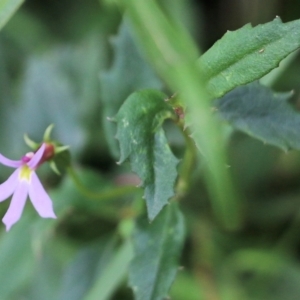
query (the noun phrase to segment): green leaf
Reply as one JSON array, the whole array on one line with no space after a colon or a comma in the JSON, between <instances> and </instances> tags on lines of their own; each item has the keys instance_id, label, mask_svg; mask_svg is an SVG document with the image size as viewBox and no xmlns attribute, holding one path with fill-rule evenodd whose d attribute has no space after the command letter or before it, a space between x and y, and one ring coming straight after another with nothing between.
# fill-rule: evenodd
<instances>
[{"instance_id":1,"label":"green leaf","mask_svg":"<svg viewBox=\"0 0 300 300\"><path fill-rule=\"evenodd\" d=\"M42 299L47 300L57 299L58 291L61 281L61 271L62 267L57 259L49 249L43 249L42 253L40 253L39 259L36 259L35 266L30 266L35 270L34 275L31 282L31 286L29 292L28 299L33 300L38 300Z\"/></svg>"},{"instance_id":2,"label":"green leaf","mask_svg":"<svg viewBox=\"0 0 300 300\"><path fill-rule=\"evenodd\" d=\"M207 82L208 88L211 94L216 98L220 97L229 91L238 86L251 82L260 78L278 66L280 61L293 51L300 47L300 20L284 23L277 16L273 21L265 24L254 27L248 24L235 31L229 31L205 53L199 58L199 65Z\"/></svg>"},{"instance_id":3,"label":"green leaf","mask_svg":"<svg viewBox=\"0 0 300 300\"><path fill-rule=\"evenodd\" d=\"M27 56L37 52L43 49L51 47L50 44L55 36L55 39L57 36L52 32L47 22L42 21L38 14L34 14L28 9L19 9L17 13L13 17L12 21L7 23L3 29L3 35L8 39L9 43L13 43L14 51L10 53L18 59L18 63L23 62ZM8 50L11 51L11 46ZM53 33L54 37L52 35Z\"/></svg>"},{"instance_id":4,"label":"green leaf","mask_svg":"<svg viewBox=\"0 0 300 300\"><path fill-rule=\"evenodd\" d=\"M19 155L19 147L14 148L12 141L11 136L16 134L14 125L12 121L12 116L16 113L13 104L13 91L15 87L14 83L10 75L13 62L16 63L14 59L10 58L8 55L9 52L2 40L0 42L0 66L1 64L0 73L0 104L1 108L0 113L0 129L2 133L0 137L1 153L6 154L10 153L12 155ZM4 169L1 169L1 173L6 172Z\"/></svg>"},{"instance_id":5,"label":"green leaf","mask_svg":"<svg viewBox=\"0 0 300 300\"><path fill-rule=\"evenodd\" d=\"M234 128L241 130L252 136L261 140L266 143L276 146L284 150L293 149L300 149L300 114L287 102L292 93L281 93L275 94L268 88L261 85L257 82L254 82L245 86L239 87L227 94L222 98L216 100L215 104L222 118L231 123Z\"/></svg>"},{"instance_id":6,"label":"green leaf","mask_svg":"<svg viewBox=\"0 0 300 300\"><path fill-rule=\"evenodd\" d=\"M2 28L9 20L15 12L20 6L24 1L25 0L0 0L0 31Z\"/></svg>"},{"instance_id":7,"label":"green leaf","mask_svg":"<svg viewBox=\"0 0 300 300\"><path fill-rule=\"evenodd\" d=\"M117 37L112 40L113 48L115 55L113 63L109 70L102 72L100 79L101 87L101 95L104 106L103 113L104 128L106 133L106 137L113 155L117 158L119 154L117 142L114 138L115 132L115 124L108 122L107 118L115 116L125 99L136 90L147 88L161 89L162 85L149 65L142 56L131 33L127 22L123 22L121 26Z\"/></svg>"},{"instance_id":8,"label":"green leaf","mask_svg":"<svg viewBox=\"0 0 300 300\"><path fill-rule=\"evenodd\" d=\"M224 272L219 286L221 290L228 290L228 286L232 286L230 293L227 293L227 299L246 299L267 300L265 299L279 300L283 299L288 300L298 299L300 291L299 283L300 277L300 268L294 257L289 255L284 252L284 254L279 251L268 251L267 249L259 248L249 249L245 248L234 251L236 252L227 259L225 264L223 267ZM241 280L240 274L250 274L252 275ZM236 292L242 288L243 294L237 298Z\"/></svg>"},{"instance_id":9,"label":"green leaf","mask_svg":"<svg viewBox=\"0 0 300 300\"><path fill-rule=\"evenodd\" d=\"M114 253L117 242L116 238L112 236L101 237L100 240L92 244L81 248L79 252L65 269L62 280L61 288L58 299L61 300L67 299L78 300L82 300L92 287L99 274L101 275L109 263L114 257Z\"/></svg>"},{"instance_id":10,"label":"green leaf","mask_svg":"<svg viewBox=\"0 0 300 300\"><path fill-rule=\"evenodd\" d=\"M147 219L143 218L138 221L136 231L134 235L134 244L135 256L131 264L129 274L130 284L135 294L137 300L158 300L165 299L174 280L178 269L178 260L180 256L184 237L184 219L176 203L173 203L166 207L163 211L151 224Z\"/></svg>"},{"instance_id":11,"label":"green leaf","mask_svg":"<svg viewBox=\"0 0 300 300\"><path fill-rule=\"evenodd\" d=\"M145 197L147 205L149 219L153 220L163 207L174 194L173 188L177 175L177 169L178 160L172 153L169 147L163 129L160 127L165 119L174 117L174 113L172 109L165 101L166 95L158 91L152 90L143 90L134 93L128 97L120 109L116 117L117 125L117 138L120 143L120 163L124 162L128 157L130 159L131 167L134 172L138 174L143 183L145 190Z\"/></svg>"},{"instance_id":12,"label":"green leaf","mask_svg":"<svg viewBox=\"0 0 300 300\"><path fill-rule=\"evenodd\" d=\"M216 119L211 113L211 96L207 93L202 73L195 62L199 54L195 44L182 26L176 22L176 25L166 16L156 1L150 1L130 0L126 1L118 0L117 2L124 7L134 27L140 42L149 58L163 79L171 90L179 92L190 114L191 126L191 130L195 132L194 137L196 143L200 145L206 159L204 176L210 196L214 213L221 224L228 229L235 229L239 227L241 223L240 203L237 193L234 188L229 169L224 167L227 161L224 141L220 126Z\"/></svg>"},{"instance_id":13,"label":"green leaf","mask_svg":"<svg viewBox=\"0 0 300 300\"><path fill-rule=\"evenodd\" d=\"M25 132L29 133L33 140L39 140L43 135L44 131L50 124L54 123L59 130L54 132L54 138L71 146L73 150L80 147L83 141L83 134L82 129L79 124L80 116L80 112L77 108L79 101L78 92L70 77L66 73L64 67L59 61L68 53L73 54L66 48L61 48L55 51L51 51L45 55L32 57L27 63L21 90L21 102L17 114L18 122L15 126L23 126L18 131L24 133Z\"/></svg>"},{"instance_id":14,"label":"green leaf","mask_svg":"<svg viewBox=\"0 0 300 300\"><path fill-rule=\"evenodd\" d=\"M1 282L0 287L0 294L2 299L12 299L12 295L17 292L19 288L25 286L27 282L31 279L34 272L32 267L34 264L35 259L32 247L32 240L30 227L32 220L31 216L27 214L23 214L23 215L19 222L7 233L3 231L1 233L0 245L1 249L0 256L1 269L0 270L0 278Z\"/></svg>"},{"instance_id":15,"label":"green leaf","mask_svg":"<svg viewBox=\"0 0 300 300\"><path fill-rule=\"evenodd\" d=\"M170 293L170 297L171 299L175 299L194 300L205 299L204 295L203 294L203 289L201 285L199 287L199 281L193 275L193 270L190 274L188 270L184 269L177 274L176 280L172 286Z\"/></svg>"},{"instance_id":16,"label":"green leaf","mask_svg":"<svg viewBox=\"0 0 300 300\"><path fill-rule=\"evenodd\" d=\"M104 268L102 267L101 271L100 276L96 279L94 284L88 293L84 298L84 300L106 300L111 299L112 294L124 279L126 274L128 270L129 264L132 258L133 251L132 249L132 245L130 241L126 241L112 256L111 260L107 264Z\"/></svg>"}]
</instances>

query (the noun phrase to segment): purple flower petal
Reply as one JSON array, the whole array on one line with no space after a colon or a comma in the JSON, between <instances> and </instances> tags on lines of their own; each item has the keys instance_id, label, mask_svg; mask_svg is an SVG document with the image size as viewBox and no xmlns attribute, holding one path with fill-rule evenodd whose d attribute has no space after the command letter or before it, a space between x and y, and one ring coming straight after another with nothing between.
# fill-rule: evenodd
<instances>
[{"instance_id":1,"label":"purple flower petal","mask_svg":"<svg viewBox=\"0 0 300 300\"><path fill-rule=\"evenodd\" d=\"M48 218L56 218L56 216L53 210L52 202L50 198L43 187L34 171L33 173L32 171L31 178L31 183L29 187L29 196L32 203L34 207L41 217Z\"/></svg>"},{"instance_id":2,"label":"purple flower petal","mask_svg":"<svg viewBox=\"0 0 300 300\"><path fill-rule=\"evenodd\" d=\"M16 169L5 182L0 185L0 202L4 200L5 200L12 195L16 188L19 182L18 176L19 172L19 169Z\"/></svg>"},{"instance_id":3,"label":"purple flower petal","mask_svg":"<svg viewBox=\"0 0 300 300\"><path fill-rule=\"evenodd\" d=\"M28 182L24 181L20 181L15 191L13 196L8 210L2 220L3 222L6 226L6 231L9 231L12 225L16 223L20 218L22 214L25 204L28 193Z\"/></svg>"},{"instance_id":4,"label":"purple flower petal","mask_svg":"<svg viewBox=\"0 0 300 300\"><path fill-rule=\"evenodd\" d=\"M21 166L23 164L21 160L11 160L7 158L1 154L0 155L0 163L6 166L10 167L17 168Z\"/></svg>"},{"instance_id":5,"label":"purple flower petal","mask_svg":"<svg viewBox=\"0 0 300 300\"><path fill-rule=\"evenodd\" d=\"M40 161L44 153L46 147L45 143L43 143L36 153L34 155L32 158L27 164L28 165L30 169L32 169L36 168L36 167Z\"/></svg>"}]
</instances>

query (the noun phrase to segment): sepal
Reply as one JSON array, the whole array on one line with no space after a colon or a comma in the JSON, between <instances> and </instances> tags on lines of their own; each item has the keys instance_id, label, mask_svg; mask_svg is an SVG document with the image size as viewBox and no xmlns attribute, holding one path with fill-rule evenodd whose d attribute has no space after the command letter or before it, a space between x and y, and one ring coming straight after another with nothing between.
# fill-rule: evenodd
<instances>
[{"instance_id":1,"label":"sepal","mask_svg":"<svg viewBox=\"0 0 300 300\"><path fill-rule=\"evenodd\" d=\"M49 162L51 168L56 174L60 175L62 171L69 167L71 159L70 158L69 145L63 145L56 141L51 139L51 135L55 124L52 124L47 127L43 136L43 140L39 143L36 142L30 139L26 133L24 136L25 143L35 152L40 148L42 144L45 144L46 146L43 156L39 164L41 165L45 162Z\"/></svg>"}]
</instances>

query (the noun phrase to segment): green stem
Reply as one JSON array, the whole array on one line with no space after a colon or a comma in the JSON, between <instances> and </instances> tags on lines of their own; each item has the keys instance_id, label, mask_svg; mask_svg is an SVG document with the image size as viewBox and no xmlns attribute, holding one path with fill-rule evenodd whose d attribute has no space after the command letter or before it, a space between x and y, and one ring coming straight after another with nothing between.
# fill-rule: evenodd
<instances>
[{"instance_id":1,"label":"green stem","mask_svg":"<svg viewBox=\"0 0 300 300\"><path fill-rule=\"evenodd\" d=\"M215 248L215 243L213 237L214 232L212 224L203 217L200 222L197 215L193 223L192 234L192 241L194 250L192 256L194 269L196 278L198 281L202 291L203 299L208 300L221 300L220 292L218 288L217 280L214 267L215 255L216 255ZM195 218L195 216L190 216L191 218Z\"/></svg>"},{"instance_id":2,"label":"green stem","mask_svg":"<svg viewBox=\"0 0 300 300\"><path fill-rule=\"evenodd\" d=\"M193 141L189 135L189 131L188 130L183 128L183 126L180 126L186 142L186 148L185 152L184 157L181 164L179 174L179 179L176 188L176 199L180 199L185 196L185 195L189 188L191 183L191 176L193 172L193 168L194 168L197 155L197 154L194 141Z\"/></svg>"},{"instance_id":3,"label":"green stem","mask_svg":"<svg viewBox=\"0 0 300 300\"><path fill-rule=\"evenodd\" d=\"M118 0L117 2L125 8L141 44L144 48L146 54L152 62L160 76L166 83L171 90L177 91L182 95L184 95L185 105L189 110L189 118L195 141L201 148L201 152L205 162L204 166L206 169L204 174L211 200L212 208L221 226L228 230L236 230L240 228L242 221L240 202L239 196L233 183L230 172L226 167L227 161L227 154L219 122L211 112L211 98L206 89L206 85L201 71L195 63L199 55L196 45L182 27L177 23L171 22L161 9L156 1L148 1L132 0L124 1Z\"/></svg>"},{"instance_id":4,"label":"green stem","mask_svg":"<svg viewBox=\"0 0 300 300\"><path fill-rule=\"evenodd\" d=\"M84 185L75 171L73 167L69 167L68 169L68 173L75 184L77 188L80 193L88 198L93 199L101 200L104 201L113 199L122 196L124 196L135 193L138 189L134 186L123 186L113 187L113 188L106 191L96 193L91 191Z\"/></svg>"}]
</instances>

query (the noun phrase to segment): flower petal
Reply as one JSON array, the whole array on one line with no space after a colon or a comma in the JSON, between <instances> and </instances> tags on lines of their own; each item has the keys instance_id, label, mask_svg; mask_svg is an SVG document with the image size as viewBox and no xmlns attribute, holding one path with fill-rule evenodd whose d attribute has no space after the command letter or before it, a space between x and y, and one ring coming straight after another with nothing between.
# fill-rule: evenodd
<instances>
[{"instance_id":1,"label":"flower petal","mask_svg":"<svg viewBox=\"0 0 300 300\"><path fill-rule=\"evenodd\" d=\"M17 168L21 166L23 164L21 160L11 160L7 158L1 154L0 155L0 163L3 165L10 167Z\"/></svg>"},{"instance_id":2,"label":"flower petal","mask_svg":"<svg viewBox=\"0 0 300 300\"><path fill-rule=\"evenodd\" d=\"M12 225L16 223L20 218L22 214L25 204L28 193L28 183L25 181L20 181L15 191L13 196L8 210L2 220L3 222L6 226L6 231L9 231Z\"/></svg>"},{"instance_id":3,"label":"flower petal","mask_svg":"<svg viewBox=\"0 0 300 300\"><path fill-rule=\"evenodd\" d=\"M0 185L0 202L4 200L5 200L12 195L15 190L17 186L19 181L18 179L19 169L18 169L14 171L6 181L1 184Z\"/></svg>"},{"instance_id":4,"label":"flower petal","mask_svg":"<svg viewBox=\"0 0 300 300\"><path fill-rule=\"evenodd\" d=\"M37 166L41 159L44 153L46 147L45 143L43 143L36 153L34 155L32 158L27 164L29 167L29 168L33 169Z\"/></svg>"},{"instance_id":5,"label":"flower petal","mask_svg":"<svg viewBox=\"0 0 300 300\"><path fill-rule=\"evenodd\" d=\"M36 172L32 172L31 177L31 183L29 187L29 196L32 203L34 207L41 217L48 218L56 218L56 216L53 210L53 207L52 202L50 198L43 187L39 179L35 173Z\"/></svg>"}]
</instances>

